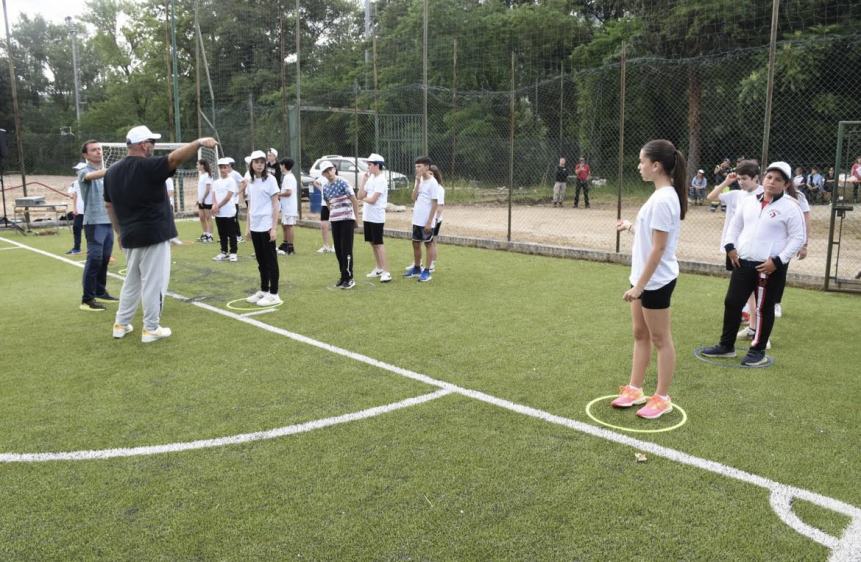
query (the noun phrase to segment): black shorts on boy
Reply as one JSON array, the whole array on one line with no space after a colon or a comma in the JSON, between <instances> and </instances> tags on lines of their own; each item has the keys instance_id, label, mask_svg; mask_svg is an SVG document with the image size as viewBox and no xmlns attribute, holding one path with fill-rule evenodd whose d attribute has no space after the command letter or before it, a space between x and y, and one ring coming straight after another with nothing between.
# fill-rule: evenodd
<instances>
[{"instance_id":1,"label":"black shorts on boy","mask_svg":"<svg viewBox=\"0 0 861 562\"><path fill-rule=\"evenodd\" d=\"M429 232L424 230L424 227L416 225L413 225L412 234L412 238L411 238L413 242L423 242L429 244L433 241L434 233L433 228Z\"/></svg>"},{"instance_id":2,"label":"black shorts on boy","mask_svg":"<svg viewBox=\"0 0 861 562\"><path fill-rule=\"evenodd\" d=\"M365 221L363 224L364 236L364 240L374 245L383 245L383 239L384 223L369 222Z\"/></svg>"}]
</instances>

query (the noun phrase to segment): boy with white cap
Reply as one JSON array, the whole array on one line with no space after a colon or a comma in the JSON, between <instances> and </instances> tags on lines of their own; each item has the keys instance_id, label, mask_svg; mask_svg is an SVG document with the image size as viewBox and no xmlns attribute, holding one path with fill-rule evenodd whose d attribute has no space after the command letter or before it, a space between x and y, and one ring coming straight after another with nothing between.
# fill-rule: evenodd
<instances>
[{"instance_id":1,"label":"boy with white cap","mask_svg":"<svg viewBox=\"0 0 861 562\"><path fill-rule=\"evenodd\" d=\"M370 278L379 277L382 283L391 282L391 275L387 267L385 248L383 242L383 235L386 212L388 188L385 176L382 172L384 165L384 159L380 154L373 153L367 158L368 170L360 178L357 199L363 202L363 221L364 239L371 244L375 262L375 268L366 276Z\"/></svg>"},{"instance_id":2,"label":"boy with white cap","mask_svg":"<svg viewBox=\"0 0 861 562\"><path fill-rule=\"evenodd\" d=\"M725 250L733 269L726 296L722 336L717 345L703 349L702 354L709 357L735 357L735 343L741 320L741 310L751 292L756 291L756 331L748 353L742 361L742 366L760 366L767 363L765 351L774 322L774 296L785 284L788 261L798 253L805 241L804 219L800 207L791 197L786 197L785 189L793 179L790 165L783 161L771 163L766 170L762 183L764 192L745 198L733 218L725 238Z\"/></svg>"}]
</instances>

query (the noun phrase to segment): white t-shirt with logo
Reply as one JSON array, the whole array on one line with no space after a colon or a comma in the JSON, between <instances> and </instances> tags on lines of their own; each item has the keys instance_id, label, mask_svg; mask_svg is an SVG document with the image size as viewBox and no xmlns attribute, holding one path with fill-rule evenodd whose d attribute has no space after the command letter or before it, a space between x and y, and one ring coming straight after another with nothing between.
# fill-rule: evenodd
<instances>
[{"instance_id":1,"label":"white t-shirt with logo","mask_svg":"<svg viewBox=\"0 0 861 562\"><path fill-rule=\"evenodd\" d=\"M374 223L385 223L388 192L388 185L383 173L375 175L370 174L366 182L364 188L367 193L367 198L371 197L374 193L380 193L375 203L364 202L363 207L363 221Z\"/></svg>"},{"instance_id":2,"label":"white t-shirt with logo","mask_svg":"<svg viewBox=\"0 0 861 562\"><path fill-rule=\"evenodd\" d=\"M233 199L238 191L238 187L232 176L229 175L225 178L219 178L213 183L212 190L214 197L214 202L219 205L230 193L231 196L227 203L219 207L218 212L216 216L220 218L233 218L236 213L236 207Z\"/></svg>"},{"instance_id":3,"label":"white t-shirt with logo","mask_svg":"<svg viewBox=\"0 0 861 562\"><path fill-rule=\"evenodd\" d=\"M420 180L418 192L413 211L412 224L416 226L425 226L428 222L432 208L433 200L439 200L439 185L434 177Z\"/></svg>"},{"instance_id":4,"label":"white t-shirt with logo","mask_svg":"<svg viewBox=\"0 0 861 562\"><path fill-rule=\"evenodd\" d=\"M209 193L204 197L206 191L207 185L212 185L212 179L208 174L204 173L199 176L198 189L198 193L197 197L199 202L206 205L212 205L212 197L211 188Z\"/></svg>"},{"instance_id":5,"label":"white t-shirt with logo","mask_svg":"<svg viewBox=\"0 0 861 562\"><path fill-rule=\"evenodd\" d=\"M75 204L75 214L80 215L84 215L84 202L80 190L79 182L76 179L71 185L68 190L69 195L74 194L76 195Z\"/></svg>"},{"instance_id":6,"label":"white t-shirt with logo","mask_svg":"<svg viewBox=\"0 0 861 562\"><path fill-rule=\"evenodd\" d=\"M654 273L645 286L645 290L654 290L659 289L678 277L679 267L675 253L680 233L681 210L678 196L671 185L657 188L640 210L634 224L634 239L632 249L632 260L629 282L634 286L638 283L652 249L652 230L668 232L668 238L666 248Z\"/></svg>"},{"instance_id":7,"label":"white t-shirt with logo","mask_svg":"<svg viewBox=\"0 0 861 562\"><path fill-rule=\"evenodd\" d=\"M279 191L276 180L273 176L267 175L265 180L258 177L249 182L246 192L246 196L249 207L249 229L253 232L267 232L273 227L272 214L273 216L272 197L280 192Z\"/></svg>"},{"instance_id":8,"label":"white t-shirt with logo","mask_svg":"<svg viewBox=\"0 0 861 562\"><path fill-rule=\"evenodd\" d=\"M290 197L280 197L280 205L282 216L294 216L298 217L298 203L297 182L295 176L291 171L282 177L281 193L284 194L288 190L292 191Z\"/></svg>"}]
</instances>

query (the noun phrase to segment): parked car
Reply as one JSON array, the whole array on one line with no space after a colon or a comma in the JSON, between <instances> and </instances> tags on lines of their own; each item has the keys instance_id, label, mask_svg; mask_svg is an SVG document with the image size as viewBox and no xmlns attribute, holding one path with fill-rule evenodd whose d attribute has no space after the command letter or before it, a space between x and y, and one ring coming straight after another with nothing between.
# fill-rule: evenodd
<instances>
[{"instance_id":1,"label":"parked car","mask_svg":"<svg viewBox=\"0 0 861 562\"><path fill-rule=\"evenodd\" d=\"M355 189L356 187L355 182L357 175L361 175L368 170L367 158L358 158L358 167L356 161L353 157L346 157L338 155L325 155L316 160L309 171L309 175L315 179L322 175L318 165L324 160L328 160L335 166L338 172L338 176L343 179ZM406 175L386 169L384 169L383 173L389 185L389 189L395 190L406 188L409 184L409 179Z\"/></svg>"}]
</instances>

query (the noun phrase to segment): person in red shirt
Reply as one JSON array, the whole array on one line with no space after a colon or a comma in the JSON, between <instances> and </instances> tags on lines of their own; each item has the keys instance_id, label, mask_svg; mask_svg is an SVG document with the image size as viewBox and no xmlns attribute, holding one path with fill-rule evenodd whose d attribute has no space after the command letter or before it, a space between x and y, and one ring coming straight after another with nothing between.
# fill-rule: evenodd
<instances>
[{"instance_id":1,"label":"person in red shirt","mask_svg":"<svg viewBox=\"0 0 861 562\"><path fill-rule=\"evenodd\" d=\"M591 177L591 170L584 157L580 157L578 163L575 168L576 182L576 189L574 203L574 208L578 208L580 194L582 189L584 197L585 208L590 208L589 195L589 181Z\"/></svg>"}]
</instances>

